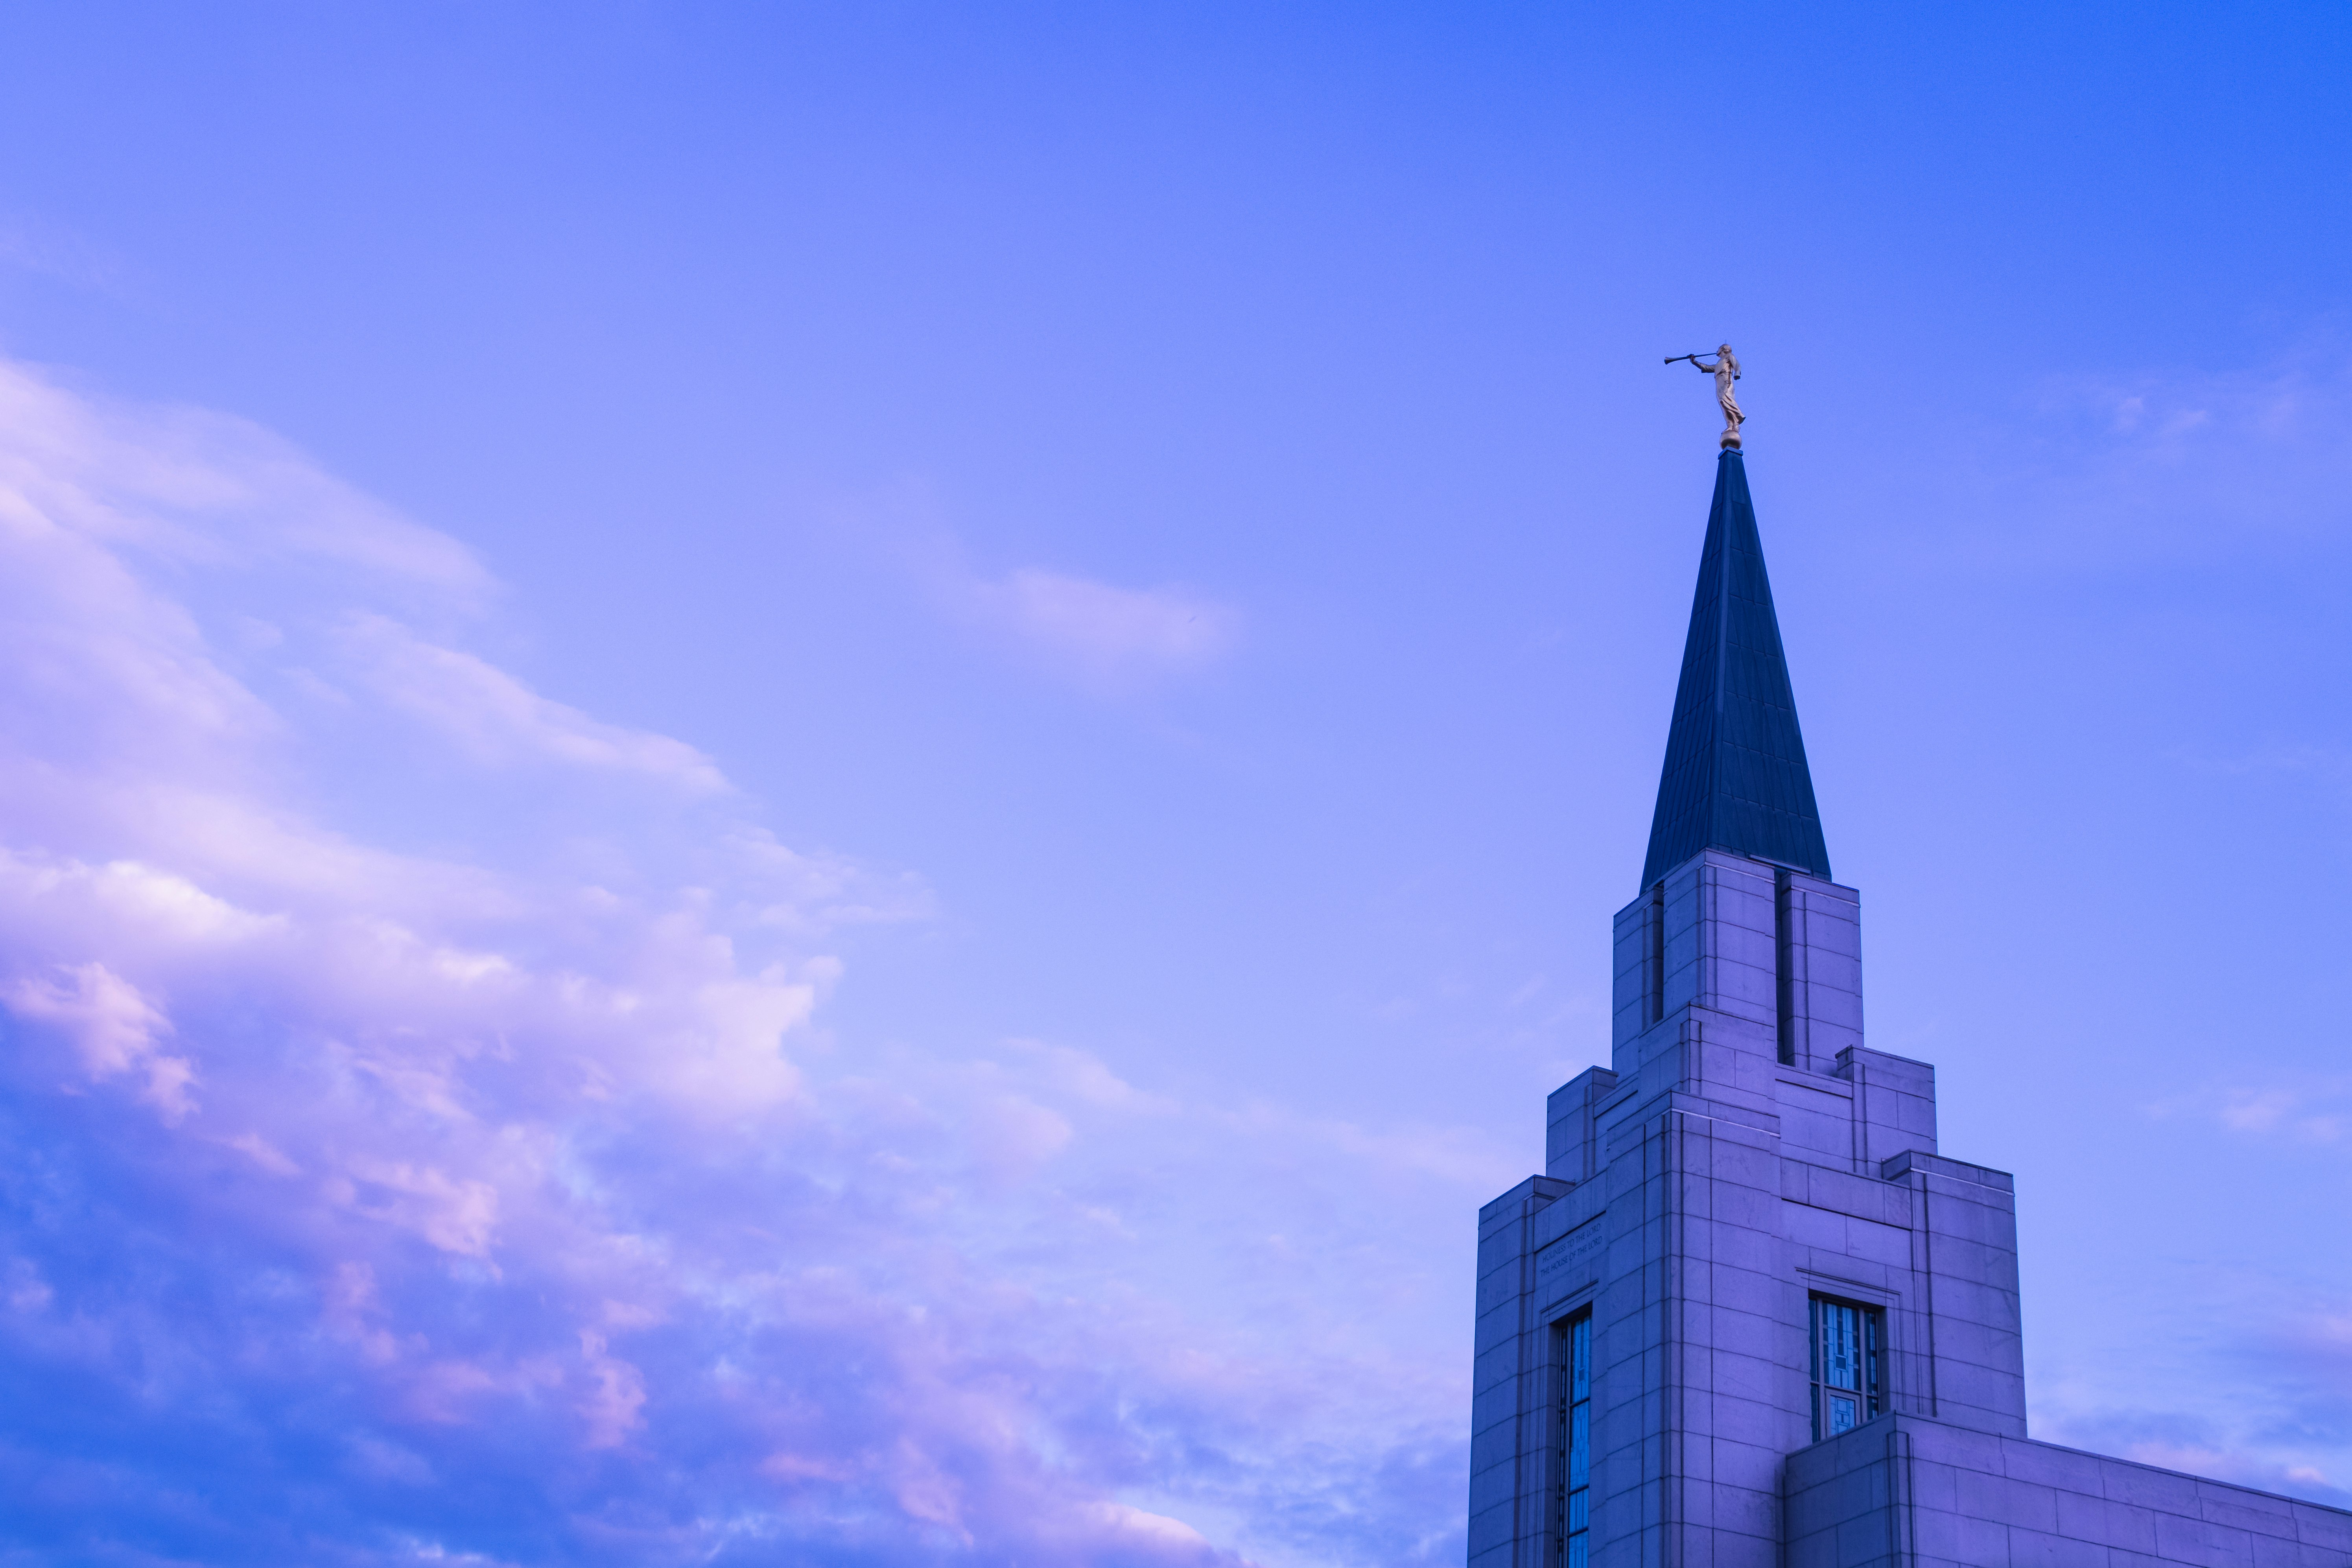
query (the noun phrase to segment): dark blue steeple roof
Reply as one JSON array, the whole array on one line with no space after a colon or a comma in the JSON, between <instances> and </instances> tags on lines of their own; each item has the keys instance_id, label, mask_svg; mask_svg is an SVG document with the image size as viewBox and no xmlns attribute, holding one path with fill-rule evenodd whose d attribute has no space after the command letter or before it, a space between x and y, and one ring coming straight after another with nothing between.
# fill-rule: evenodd
<instances>
[{"instance_id":1,"label":"dark blue steeple roof","mask_svg":"<svg viewBox=\"0 0 2352 1568\"><path fill-rule=\"evenodd\" d=\"M1827 879L1831 871L1740 453L1727 449L1721 456L1643 879L1645 888L1705 847L1716 847L1793 866Z\"/></svg>"}]
</instances>

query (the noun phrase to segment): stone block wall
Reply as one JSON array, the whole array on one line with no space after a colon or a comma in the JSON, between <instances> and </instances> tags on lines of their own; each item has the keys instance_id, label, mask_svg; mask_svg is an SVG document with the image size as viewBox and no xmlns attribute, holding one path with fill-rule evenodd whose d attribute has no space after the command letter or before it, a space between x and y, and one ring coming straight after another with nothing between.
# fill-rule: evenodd
<instances>
[{"instance_id":1,"label":"stone block wall","mask_svg":"<svg viewBox=\"0 0 2352 1568\"><path fill-rule=\"evenodd\" d=\"M2230 1484L2043 1443L1896 1414L1789 1456L1785 1484L1786 1568L2348 1568L2352 1563L2352 1513Z\"/></svg>"}]
</instances>

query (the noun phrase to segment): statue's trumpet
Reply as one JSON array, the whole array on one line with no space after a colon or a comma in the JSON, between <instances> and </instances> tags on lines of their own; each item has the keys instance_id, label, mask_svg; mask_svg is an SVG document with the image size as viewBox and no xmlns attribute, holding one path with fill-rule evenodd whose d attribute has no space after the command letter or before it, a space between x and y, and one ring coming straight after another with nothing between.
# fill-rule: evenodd
<instances>
[{"instance_id":1,"label":"statue's trumpet","mask_svg":"<svg viewBox=\"0 0 2352 1568\"><path fill-rule=\"evenodd\" d=\"M1702 355L1696 353L1680 356L1674 356L1666 358L1663 363L1668 364L1685 360L1695 363Z\"/></svg>"}]
</instances>

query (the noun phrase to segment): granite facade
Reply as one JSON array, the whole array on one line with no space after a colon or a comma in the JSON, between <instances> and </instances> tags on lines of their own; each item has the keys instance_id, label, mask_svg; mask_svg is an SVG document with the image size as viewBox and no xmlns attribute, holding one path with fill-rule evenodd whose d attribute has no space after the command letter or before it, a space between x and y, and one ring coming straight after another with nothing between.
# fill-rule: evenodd
<instances>
[{"instance_id":1,"label":"granite facade","mask_svg":"<svg viewBox=\"0 0 2352 1568\"><path fill-rule=\"evenodd\" d=\"M1612 1067L1590 1069L1549 1098L1546 1168L1480 1212L1469 1544L1471 1568L1554 1568L1562 1563L1561 1324L1588 1312L1593 1324L1588 1557L1593 1568L1864 1568L1875 1564L2242 1564L2244 1568L2352 1568L2352 1514L2032 1442L2027 1438L2012 1179L1938 1151L1934 1068L1863 1045L1859 896L1851 887L1714 848L1675 868L1616 917ZM1817 1298L1875 1314L1880 1411L1852 1430L1817 1441L1811 1302Z\"/></svg>"},{"instance_id":2,"label":"granite facade","mask_svg":"<svg viewBox=\"0 0 2352 1568\"><path fill-rule=\"evenodd\" d=\"M2058 1568L2338 1568L2352 1560L2352 1514L2317 1504L2021 1437L2001 1437L1906 1415L1894 1415L1805 1448L1788 1458L1785 1505L1789 1568L1978 1568L1981 1565L2050 1565Z\"/></svg>"}]
</instances>

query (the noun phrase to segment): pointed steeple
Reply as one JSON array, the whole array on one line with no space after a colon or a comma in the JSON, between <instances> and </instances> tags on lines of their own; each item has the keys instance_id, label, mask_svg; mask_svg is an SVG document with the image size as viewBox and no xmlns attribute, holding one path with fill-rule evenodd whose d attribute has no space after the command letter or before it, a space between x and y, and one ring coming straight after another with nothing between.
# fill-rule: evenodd
<instances>
[{"instance_id":1,"label":"pointed steeple","mask_svg":"<svg viewBox=\"0 0 2352 1568\"><path fill-rule=\"evenodd\" d=\"M1830 868L1740 452L1726 448L1718 458L1718 471L1643 874L1644 888L1705 847L1717 847L1791 866L1828 879Z\"/></svg>"}]
</instances>

